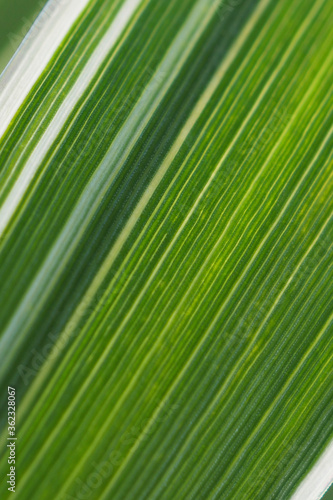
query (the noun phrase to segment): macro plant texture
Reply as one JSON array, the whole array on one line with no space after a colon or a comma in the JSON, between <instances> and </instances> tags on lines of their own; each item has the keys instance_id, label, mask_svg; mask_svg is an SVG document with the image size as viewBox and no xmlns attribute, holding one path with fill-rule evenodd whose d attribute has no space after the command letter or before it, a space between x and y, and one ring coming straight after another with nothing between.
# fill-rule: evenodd
<instances>
[{"instance_id":1,"label":"macro plant texture","mask_svg":"<svg viewBox=\"0 0 333 500\"><path fill-rule=\"evenodd\" d=\"M48 0L12 0L9 2L6 0L0 0L0 73L2 72L24 38L27 34L39 13L45 5Z\"/></svg>"},{"instance_id":2,"label":"macro plant texture","mask_svg":"<svg viewBox=\"0 0 333 500\"><path fill-rule=\"evenodd\" d=\"M332 167L333 1L326 0L49 0L0 79L0 388L1 407L0 499L33 500L286 500L318 500L333 480L333 272Z\"/></svg>"}]
</instances>

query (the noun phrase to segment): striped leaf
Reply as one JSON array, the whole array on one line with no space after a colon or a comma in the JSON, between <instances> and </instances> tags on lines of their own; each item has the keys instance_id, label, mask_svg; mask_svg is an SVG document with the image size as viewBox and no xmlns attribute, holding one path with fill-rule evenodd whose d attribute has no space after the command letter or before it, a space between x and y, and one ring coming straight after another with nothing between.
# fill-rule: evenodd
<instances>
[{"instance_id":1,"label":"striped leaf","mask_svg":"<svg viewBox=\"0 0 333 500\"><path fill-rule=\"evenodd\" d=\"M329 0L50 0L0 80L0 347L0 379L4 412L1 417L1 498L10 498L13 480L17 500L274 499L317 500L332 481L333 438L332 191L332 151L333 3ZM7 412L8 387L15 388L16 440L8 433ZM15 480L9 476L11 452L15 457Z\"/></svg>"}]
</instances>

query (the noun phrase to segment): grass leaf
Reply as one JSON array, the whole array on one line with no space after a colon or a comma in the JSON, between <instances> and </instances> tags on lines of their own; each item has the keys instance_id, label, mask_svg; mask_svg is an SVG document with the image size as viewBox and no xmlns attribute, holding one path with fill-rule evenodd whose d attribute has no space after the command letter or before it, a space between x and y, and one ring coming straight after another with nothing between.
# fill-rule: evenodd
<instances>
[{"instance_id":1,"label":"grass leaf","mask_svg":"<svg viewBox=\"0 0 333 500\"><path fill-rule=\"evenodd\" d=\"M17 500L127 499L318 499L330 483L333 428L332 201L332 49L333 3L329 0L168 0L51 0L0 80L0 297L1 395L5 410L8 386L16 389L17 475ZM2 478L9 474L8 448L3 443L0 464ZM8 436L7 411L1 418L2 443ZM9 485L3 484L2 498L10 498Z\"/></svg>"}]
</instances>

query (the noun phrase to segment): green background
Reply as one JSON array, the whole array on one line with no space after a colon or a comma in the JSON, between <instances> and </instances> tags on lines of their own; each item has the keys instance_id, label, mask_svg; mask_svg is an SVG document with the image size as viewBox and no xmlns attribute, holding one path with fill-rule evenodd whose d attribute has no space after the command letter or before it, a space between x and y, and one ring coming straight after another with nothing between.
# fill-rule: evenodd
<instances>
[{"instance_id":1,"label":"green background","mask_svg":"<svg viewBox=\"0 0 333 500\"><path fill-rule=\"evenodd\" d=\"M46 3L46 0L0 0L0 71L1 73L13 55L39 13Z\"/></svg>"},{"instance_id":2,"label":"green background","mask_svg":"<svg viewBox=\"0 0 333 500\"><path fill-rule=\"evenodd\" d=\"M333 500L333 484L326 493L322 498L324 499L322 500Z\"/></svg>"},{"instance_id":3,"label":"green background","mask_svg":"<svg viewBox=\"0 0 333 500\"><path fill-rule=\"evenodd\" d=\"M0 0L0 71L1 73L13 55L42 8L47 3L46 0L11 0L9 3L8 0ZM323 500L333 500L333 484L323 497Z\"/></svg>"}]
</instances>

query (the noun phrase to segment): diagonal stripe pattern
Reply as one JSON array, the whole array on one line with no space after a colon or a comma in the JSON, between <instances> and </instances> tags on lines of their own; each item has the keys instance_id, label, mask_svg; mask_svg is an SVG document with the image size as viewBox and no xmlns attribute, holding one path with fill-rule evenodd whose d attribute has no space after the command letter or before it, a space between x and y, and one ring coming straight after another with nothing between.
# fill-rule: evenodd
<instances>
[{"instance_id":1,"label":"diagonal stripe pattern","mask_svg":"<svg viewBox=\"0 0 333 500\"><path fill-rule=\"evenodd\" d=\"M94 0L78 2L67 0L65 10L71 15L63 26L64 11L57 11L45 21L45 58L37 65L22 65L22 54L32 53L37 41L31 36L0 79L2 94L0 153L0 296L1 396L9 385L17 388L18 469L17 500L76 499L288 499L305 490L313 500L328 486L323 483L308 491L307 476L320 457L328 456L333 435L332 304L333 207L332 50L333 3L329 0L241 0L221 2L214 0ZM27 86L15 90L20 98L8 100L10 86L27 79ZM7 457L0 452L1 478L7 475ZM51 24L62 25L62 31L51 37ZM1 434L4 443L8 427L2 419ZM1 499L11 494L4 488Z\"/></svg>"}]
</instances>

